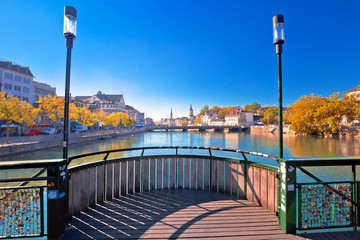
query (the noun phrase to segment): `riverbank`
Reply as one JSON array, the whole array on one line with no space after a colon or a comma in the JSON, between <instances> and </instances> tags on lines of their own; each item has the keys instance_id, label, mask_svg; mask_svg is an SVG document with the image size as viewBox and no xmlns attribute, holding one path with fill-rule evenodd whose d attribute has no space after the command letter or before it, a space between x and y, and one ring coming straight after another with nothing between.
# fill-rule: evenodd
<instances>
[{"instance_id":1,"label":"riverbank","mask_svg":"<svg viewBox=\"0 0 360 240\"><path fill-rule=\"evenodd\" d=\"M36 151L62 146L62 135L57 133L56 139L54 135L45 135L17 137L10 137L9 139L12 143L6 143L0 144L0 157L4 157L22 153L26 153ZM133 134L146 132L146 127L141 129L123 129L119 130L97 131L93 131L81 133L69 133L69 144L72 145L87 142L96 141L108 138L115 138L120 136L129 135ZM5 138L1 138L1 141L5 141Z\"/></svg>"},{"instance_id":2,"label":"riverbank","mask_svg":"<svg viewBox=\"0 0 360 240\"><path fill-rule=\"evenodd\" d=\"M250 131L255 132L260 132L276 134L278 133L278 128L279 127L270 125L271 126L252 126L250 127ZM284 126L283 129L283 133L288 134L294 134L296 133L291 130L290 130L288 126Z\"/></svg>"}]
</instances>

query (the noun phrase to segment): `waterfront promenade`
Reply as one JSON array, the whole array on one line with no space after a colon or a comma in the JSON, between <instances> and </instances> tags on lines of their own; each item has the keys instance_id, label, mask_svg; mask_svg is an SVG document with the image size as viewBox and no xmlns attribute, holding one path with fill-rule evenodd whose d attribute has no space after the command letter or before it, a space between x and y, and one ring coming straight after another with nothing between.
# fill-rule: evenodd
<instances>
[{"instance_id":1,"label":"waterfront promenade","mask_svg":"<svg viewBox=\"0 0 360 240\"><path fill-rule=\"evenodd\" d=\"M62 146L63 136L62 134L56 134L56 137L53 135L22 136L17 136L9 137L9 141L12 143L5 143L6 137L0 138L0 157L3 157L16 154L29 152ZM69 133L69 143L74 144L87 142L127 135L145 132L147 128L142 128L138 129L135 128L131 129L109 130L93 131L89 131L81 133Z\"/></svg>"},{"instance_id":2,"label":"waterfront promenade","mask_svg":"<svg viewBox=\"0 0 360 240\"><path fill-rule=\"evenodd\" d=\"M249 201L221 193L184 189L166 189L132 194L113 199L89 208L72 217L61 239L180 239L282 239L297 239L301 240L310 239L331 239L335 240L348 239L360 239L359 232L339 232L286 234L280 228L275 215L270 211Z\"/></svg>"}]
</instances>

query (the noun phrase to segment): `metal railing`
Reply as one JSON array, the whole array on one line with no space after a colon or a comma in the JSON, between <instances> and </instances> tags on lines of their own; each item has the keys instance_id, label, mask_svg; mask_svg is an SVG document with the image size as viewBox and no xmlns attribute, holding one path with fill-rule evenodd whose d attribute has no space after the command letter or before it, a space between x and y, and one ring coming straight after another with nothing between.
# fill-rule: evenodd
<instances>
[{"instance_id":1,"label":"metal railing","mask_svg":"<svg viewBox=\"0 0 360 240\"><path fill-rule=\"evenodd\" d=\"M356 166L360 164L360 157L335 157L331 158L317 158L295 159L280 160L280 196L281 200L279 204L280 226L288 233L296 233L296 230L329 229L327 228L345 228L352 227L355 231L359 223L359 187L356 177ZM347 168L348 172L338 179L334 179L334 175L327 178L324 177L325 173L332 167L341 167L342 171ZM304 176L311 180L309 182L302 179Z\"/></svg>"}]
</instances>

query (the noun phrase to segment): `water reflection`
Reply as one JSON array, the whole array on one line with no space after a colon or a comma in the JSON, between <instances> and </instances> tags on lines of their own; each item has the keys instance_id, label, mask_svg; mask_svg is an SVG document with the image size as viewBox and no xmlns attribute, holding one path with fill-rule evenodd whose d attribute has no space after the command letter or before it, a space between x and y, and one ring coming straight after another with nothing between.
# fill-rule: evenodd
<instances>
[{"instance_id":1,"label":"water reflection","mask_svg":"<svg viewBox=\"0 0 360 240\"><path fill-rule=\"evenodd\" d=\"M278 136L270 133L254 132L250 133L240 132L202 132L190 131L188 132L151 132L120 137L74 145L70 146L70 155L123 148L149 146L198 146L237 149L267 153L271 155L278 155ZM327 138L312 136L306 136L284 135L284 158L305 157L355 156L360 156L360 141L356 138ZM62 157L62 148L51 149L39 151L29 154L19 154L15 156L0 159L1 160L22 160L45 159L57 159ZM323 168L313 168L316 174L326 175L327 171L339 176L351 176L347 168L327 168L325 173ZM103 159L104 155L99 155L74 161L71 166L85 163L91 161ZM140 152L121 153L110 154L109 158L135 155L139 155ZM0 179L9 178L16 174L9 171L0 171ZM239 155L223 152L214 152L214 155L221 156L237 157ZM36 171L27 169L21 171L22 176L29 176ZM259 161L272 165L277 166L276 161L264 159ZM197 154L208 154L208 152L193 150L186 153ZM160 153L159 150L149 150L144 152L147 155ZM161 150L161 153L175 154L175 150Z\"/></svg>"}]
</instances>

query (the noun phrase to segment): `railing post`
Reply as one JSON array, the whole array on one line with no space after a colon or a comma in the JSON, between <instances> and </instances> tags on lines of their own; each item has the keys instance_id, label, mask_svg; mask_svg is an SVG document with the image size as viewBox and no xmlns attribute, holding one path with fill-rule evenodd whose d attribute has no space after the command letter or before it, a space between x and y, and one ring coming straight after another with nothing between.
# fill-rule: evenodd
<instances>
[{"instance_id":1,"label":"railing post","mask_svg":"<svg viewBox=\"0 0 360 240\"><path fill-rule=\"evenodd\" d=\"M66 202L67 198L68 192L66 192L67 184L67 177L68 173L67 168L67 161L63 160L47 167L47 171L48 177L52 177L54 179L48 180L47 184L48 188L47 195L47 229L48 239L57 239L64 233L67 222L68 209L66 208L67 204Z\"/></svg>"},{"instance_id":2,"label":"railing post","mask_svg":"<svg viewBox=\"0 0 360 240\"><path fill-rule=\"evenodd\" d=\"M281 178L277 181L280 181L280 192L281 190L280 199L280 207L279 211L280 221L280 227L287 233L292 233L292 234L296 233L296 174L296 167L292 166L291 162L281 160L280 165L280 172Z\"/></svg>"},{"instance_id":3,"label":"railing post","mask_svg":"<svg viewBox=\"0 0 360 240\"><path fill-rule=\"evenodd\" d=\"M244 159L244 199L247 200L247 186L248 170L248 160L244 153L242 153L242 155Z\"/></svg>"},{"instance_id":4,"label":"railing post","mask_svg":"<svg viewBox=\"0 0 360 240\"><path fill-rule=\"evenodd\" d=\"M358 203L358 197L357 199L358 194L357 192L358 190L356 182L356 165L354 164L352 164L352 178L353 182L352 186L353 190L352 199L353 203L355 203L357 204L353 204L352 208L353 212L352 220L353 226L353 230L356 231L357 229L357 224L358 224L356 216L357 215Z\"/></svg>"}]
</instances>

